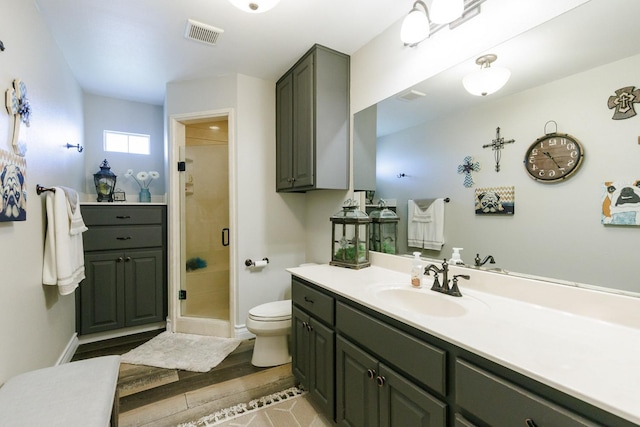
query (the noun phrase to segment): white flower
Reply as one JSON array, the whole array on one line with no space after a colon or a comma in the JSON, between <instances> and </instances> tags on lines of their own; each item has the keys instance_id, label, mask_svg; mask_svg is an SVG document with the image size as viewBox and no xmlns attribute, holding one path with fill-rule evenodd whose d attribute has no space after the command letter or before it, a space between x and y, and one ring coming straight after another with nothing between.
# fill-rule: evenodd
<instances>
[{"instance_id":1,"label":"white flower","mask_svg":"<svg viewBox=\"0 0 640 427\"><path fill-rule=\"evenodd\" d=\"M136 175L137 180L141 181L145 181L149 178L149 174L143 170Z\"/></svg>"},{"instance_id":2,"label":"white flower","mask_svg":"<svg viewBox=\"0 0 640 427\"><path fill-rule=\"evenodd\" d=\"M153 179L158 179L160 176L159 172L155 171L149 171L149 176Z\"/></svg>"},{"instance_id":3,"label":"white flower","mask_svg":"<svg viewBox=\"0 0 640 427\"><path fill-rule=\"evenodd\" d=\"M125 173L124 176L125 178L129 178L133 176L133 171L132 169L128 169Z\"/></svg>"}]
</instances>

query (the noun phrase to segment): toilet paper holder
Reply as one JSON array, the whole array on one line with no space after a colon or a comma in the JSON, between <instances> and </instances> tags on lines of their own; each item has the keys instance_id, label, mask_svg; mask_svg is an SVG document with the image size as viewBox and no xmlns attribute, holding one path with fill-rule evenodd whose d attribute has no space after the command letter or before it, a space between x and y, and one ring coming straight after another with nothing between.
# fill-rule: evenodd
<instances>
[{"instance_id":1,"label":"toilet paper holder","mask_svg":"<svg viewBox=\"0 0 640 427\"><path fill-rule=\"evenodd\" d=\"M245 266L248 267L262 267L266 266L269 262L269 259L266 257L259 261L255 262L250 259L246 259L245 262Z\"/></svg>"}]
</instances>

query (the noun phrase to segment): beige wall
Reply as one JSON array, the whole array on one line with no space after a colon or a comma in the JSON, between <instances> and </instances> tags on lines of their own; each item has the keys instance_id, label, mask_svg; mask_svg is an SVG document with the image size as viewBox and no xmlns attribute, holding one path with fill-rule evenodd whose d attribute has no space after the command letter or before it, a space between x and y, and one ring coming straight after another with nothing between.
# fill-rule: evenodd
<instances>
[{"instance_id":1,"label":"beige wall","mask_svg":"<svg viewBox=\"0 0 640 427\"><path fill-rule=\"evenodd\" d=\"M44 239L44 196L36 196L35 187L37 183L47 186L62 185L80 189L84 181L84 158L82 154L64 147L68 143L84 145L83 134L82 93L32 1L12 0L0 0L0 36L6 48L0 55L0 90L4 105L4 94L14 79L19 78L27 84L29 98L33 112L31 125L28 129L27 176L27 221L0 224L0 239L3 249L0 255L0 343L0 384L16 374L37 368L54 365L75 334L74 296L59 296L56 288L42 286L43 243ZM12 122L3 105L0 114L0 149L9 151L9 135Z\"/></svg>"}]
</instances>

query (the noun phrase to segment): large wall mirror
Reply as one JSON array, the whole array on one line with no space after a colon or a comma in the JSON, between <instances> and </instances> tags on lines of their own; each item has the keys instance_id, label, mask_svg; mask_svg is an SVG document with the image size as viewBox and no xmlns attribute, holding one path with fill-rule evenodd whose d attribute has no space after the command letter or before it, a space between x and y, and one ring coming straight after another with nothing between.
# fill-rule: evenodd
<instances>
[{"instance_id":1,"label":"large wall mirror","mask_svg":"<svg viewBox=\"0 0 640 427\"><path fill-rule=\"evenodd\" d=\"M395 200L400 221L398 242L400 254L416 250L407 246L407 201L411 199L450 197L450 203L446 204L444 227L445 244L440 251L422 250L424 256L438 259L451 257L453 247L463 247L462 258L466 264L473 264L475 256L493 255L496 267L512 272L640 294L640 277L635 256L640 240L640 225L602 225L602 198L606 191L605 182L632 183L640 179L640 103L631 103L639 115L621 120L613 120L614 110L609 108L607 100L623 87L640 88L640 29L636 22L640 12L640 2L629 0L592 0L484 53L495 53L498 57L496 64L512 69L512 78L500 92L484 97L475 97L464 90L461 81L475 57L354 115L354 190L375 190L375 199ZM559 133L569 133L582 143L585 153L581 168L570 179L554 184L538 183L528 176L524 166L526 150L539 137L555 130ZM512 215L478 215L475 211L475 192L477 188L514 187L516 212ZM516 140L501 150L500 171L496 171L495 151L482 147L496 139L496 127L501 128L501 137ZM464 187L464 175L457 172L467 155L480 164L480 171L472 173L473 187ZM412 100L401 99L412 90L424 94Z\"/></svg>"}]
</instances>

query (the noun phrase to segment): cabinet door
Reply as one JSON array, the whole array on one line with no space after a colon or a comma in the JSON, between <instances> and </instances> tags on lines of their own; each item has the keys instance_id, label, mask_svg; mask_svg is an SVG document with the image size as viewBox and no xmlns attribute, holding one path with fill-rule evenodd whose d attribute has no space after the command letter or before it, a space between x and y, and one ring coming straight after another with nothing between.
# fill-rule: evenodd
<instances>
[{"instance_id":1,"label":"cabinet door","mask_svg":"<svg viewBox=\"0 0 640 427\"><path fill-rule=\"evenodd\" d=\"M96 252L85 255L85 280L81 283L79 291L80 299L80 334L87 334L125 327L124 298L124 258L121 251L107 251L105 252Z\"/></svg>"},{"instance_id":2,"label":"cabinet door","mask_svg":"<svg viewBox=\"0 0 640 427\"><path fill-rule=\"evenodd\" d=\"M381 363L377 380L379 388L380 427L402 427L406 426L419 427L446 427L446 413L447 405L420 388Z\"/></svg>"},{"instance_id":3,"label":"cabinet door","mask_svg":"<svg viewBox=\"0 0 640 427\"><path fill-rule=\"evenodd\" d=\"M293 169L294 187L310 187L314 185L314 164L315 142L314 134L315 130L314 87L314 55L310 54L292 70L293 84Z\"/></svg>"},{"instance_id":4,"label":"cabinet door","mask_svg":"<svg viewBox=\"0 0 640 427\"><path fill-rule=\"evenodd\" d=\"M339 426L362 427L378 427L378 387L375 381L378 374L378 363L376 359L338 335L336 342L336 419Z\"/></svg>"},{"instance_id":5,"label":"cabinet door","mask_svg":"<svg viewBox=\"0 0 640 427\"><path fill-rule=\"evenodd\" d=\"M300 310L296 306L292 306L292 372L301 385L308 390L310 387L310 336L306 326L309 324L309 316Z\"/></svg>"},{"instance_id":6,"label":"cabinet door","mask_svg":"<svg viewBox=\"0 0 640 427\"><path fill-rule=\"evenodd\" d=\"M125 310L126 326L133 326L162 321L164 316L164 303L163 257L163 252L160 248L151 250L133 250L125 252Z\"/></svg>"},{"instance_id":7,"label":"cabinet door","mask_svg":"<svg viewBox=\"0 0 640 427\"><path fill-rule=\"evenodd\" d=\"M288 74L276 84L276 187L277 191L289 189L293 186L293 88L293 74Z\"/></svg>"},{"instance_id":8,"label":"cabinet door","mask_svg":"<svg viewBox=\"0 0 640 427\"><path fill-rule=\"evenodd\" d=\"M322 410L330 419L334 419L334 386L335 382L334 355L335 346L334 341L334 332L314 319L310 317L310 353L311 357L310 382L310 392L316 403L320 405Z\"/></svg>"}]
</instances>

